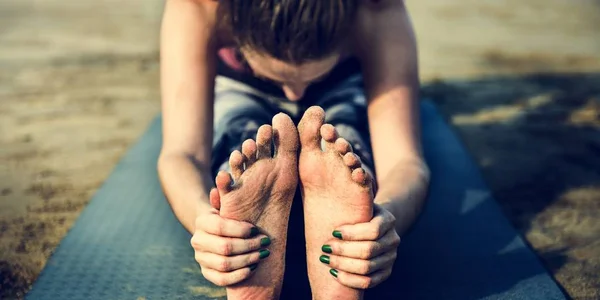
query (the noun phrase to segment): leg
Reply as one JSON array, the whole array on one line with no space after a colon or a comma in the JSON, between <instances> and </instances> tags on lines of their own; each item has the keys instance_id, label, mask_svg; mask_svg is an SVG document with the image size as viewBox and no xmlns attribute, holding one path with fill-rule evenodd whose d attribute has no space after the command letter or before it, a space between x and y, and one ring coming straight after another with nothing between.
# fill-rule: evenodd
<instances>
[{"instance_id":1,"label":"leg","mask_svg":"<svg viewBox=\"0 0 600 300\"><path fill-rule=\"evenodd\" d=\"M253 101L253 96L238 92L228 91L217 96L215 107L215 117L216 129L213 168L226 169L225 165L229 165L229 172L222 170L216 176L217 189L211 192L211 202L220 208L220 214L225 217L254 223L260 230L271 238L271 243L263 255L271 257L256 265L253 276L244 282L227 288L228 299L278 299L283 279L288 217L297 182L297 159L298 137L296 129L290 118L282 113L273 117L272 126L264 125L257 129L256 140L247 139L259 124L266 123L264 110L257 102ZM220 163L219 158L232 149L236 149L231 153L228 163Z\"/></svg>"},{"instance_id":2,"label":"leg","mask_svg":"<svg viewBox=\"0 0 600 300\"><path fill-rule=\"evenodd\" d=\"M307 262L309 278L314 299L362 299L362 291L345 287L335 280L336 272L330 269L319 260L325 249L321 248L326 241L332 238L332 232L338 226L345 224L352 224L369 221L372 216L373 190L371 184L371 177L362 166L361 160L352 150L347 140L341 137L339 131L331 124L324 124L325 114L321 108L309 108L298 126L300 132L301 150L299 165L299 171L303 196L307 251ZM336 110L344 111L346 105L352 108L351 97L343 97L349 101L340 103L331 111L331 116L336 116ZM348 129L352 129L351 123L358 120L345 120L341 118L339 124L340 128ZM335 92L336 97L343 94L339 90ZM335 120L328 115L333 124Z\"/></svg>"}]
</instances>

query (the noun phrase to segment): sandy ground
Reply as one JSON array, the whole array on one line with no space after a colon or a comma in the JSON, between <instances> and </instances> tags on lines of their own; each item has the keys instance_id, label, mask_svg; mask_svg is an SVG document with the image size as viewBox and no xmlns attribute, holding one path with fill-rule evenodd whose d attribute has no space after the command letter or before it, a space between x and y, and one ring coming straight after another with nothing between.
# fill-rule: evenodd
<instances>
[{"instance_id":1,"label":"sandy ground","mask_svg":"<svg viewBox=\"0 0 600 300\"><path fill-rule=\"evenodd\" d=\"M422 1L409 2L418 34L424 94L436 101L446 117L456 128L480 166L486 179L507 215L535 249L546 266L571 296L578 299L600 299L600 111L600 2L593 0ZM21 298L44 266L45 262L92 195L128 147L143 131L159 109L157 37L162 1L79 0L71 1L2 0L0 7L0 298Z\"/></svg>"}]
</instances>

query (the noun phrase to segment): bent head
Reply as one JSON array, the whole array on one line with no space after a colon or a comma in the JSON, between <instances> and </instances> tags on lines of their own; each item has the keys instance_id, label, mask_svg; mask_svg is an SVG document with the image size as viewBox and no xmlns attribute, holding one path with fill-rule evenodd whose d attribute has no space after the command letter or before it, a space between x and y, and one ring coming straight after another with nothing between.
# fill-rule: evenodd
<instances>
[{"instance_id":1,"label":"bent head","mask_svg":"<svg viewBox=\"0 0 600 300\"><path fill-rule=\"evenodd\" d=\"M302 97L306 88L312 83L321 79L329 73L338 62L358 5L356 0L220 0L219 10L221 19L232 35L249 65L254 71L256 76L269 80L281 86L288 99L297 100Z\"/></svg>"}]
</instances>

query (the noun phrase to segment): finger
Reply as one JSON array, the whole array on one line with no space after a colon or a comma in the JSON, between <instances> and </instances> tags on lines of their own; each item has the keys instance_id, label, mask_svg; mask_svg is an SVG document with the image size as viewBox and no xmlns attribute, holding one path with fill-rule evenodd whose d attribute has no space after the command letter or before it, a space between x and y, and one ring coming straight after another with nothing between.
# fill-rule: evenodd
<instances>
[{"instance_id":1,"label":"finger","mask_svg":"<svg viewBox=\"0 0 600 300\"><path fill-rule=\"evenodd\" d=\"M213 269L207 268L201 268L203 277L218 286L224 287L232 285L240 282L248 278L253 274L253 270L255 269L257 265L251 265L251 266L244 268L239 269L231 272L221 272Z\"/></svg>"},{"instance_id":2,"label":"finger","mask_svg":"<svg viewBox=\"0 0 600 300\"><path fill-rule=\"evenodd\" d=\"M330 269L330 274L338 280L342 284L348 287L358 289L367 289L372 288L378 285L384 281L390 276L392 272L392 267L384 269L374 273L368 276L358 275L334 269Z\"/></svg>"},{"instance_id":3,"label":"finger","mask_svg":"<svg viewBox=\"0 0 600 300\"><path fill-rule=\"evenodd\" d=\"M387 211L376 208L375 211L375 215L369 222L350 225L342 225L333 232L333 236L348 241L371 241L376 240L393 228L395 224L395 219L393 215Z\"/></svg>"},{"instance_id":4,"label":"finger","mask_svg":"<svg viewBox=\"0 0 600 300\"><path fill-rule=\"evenodd\" d=\"M202 251L227 256L237 255L251 252L270 245L271 241L267 236L262 235L249 239L232 238L224 237L208 234L204 232L197 232L192 238L191 243L193 248L198 251Z\"/></svg>"},{"instance_id":5,"label":"finger","mask_svg":"<svg viewBox=\"0 0 600 300\"><path fill-rule=\"evenodd\" d=\"M400 239L395 230L389 230L388 233L378 240L374 241L341 241L336 239L332 239L322 246L322 251L326 253L346 257L362 259L370 259L378 256L386 252L394 250L395 251L398 247L400 243Z\"/></svg>"},{"instance_id":6,"label":"finger","mask_svg":"<svg viewBox=\"0 0 600 300\"><path fill-rule=\"evenodd\" d=\"M270 254L269 250L264 249L262 250L234 256L224 256L213 253L207 252L196 251L195 258L198 263L204 268L206 267L221 272L231 272L251 265L257 263L261 260L267 258Z\"/></svg>"},{"instance_id":7,"label":"finger","mask_svg":"<svg viewBox=\"0 0 600 300\"><path fill-rule=\"evenodd\" d=\"M206 231L208 233L219 236L237 238L246 238L254 236L260 232L257 227L250 223L224 218L215 213L211 213L209 214L203 214L196 219L196 230Z\"/></svg>"},{"instance_id":8,"label":"finger","mask_svg":"<svg viewBox=\"0 0 600 300\"><path fill-rule=\"evenodd\" d=\"M373 258L385 252L382 244L376 242L370 241L353 241L351 242L334 240L330 240L328 243L322 246L322 251L325 253L340 256L352 258L363 259L368 259Z\"/></svg>"},{"instance_id":9,"label":"finger","mask_svg":"<svg viewBox=\"0 0 600 300\"><path fill-rule=\"evenodd\" d=\"M325 255L320 256L320 261L332 268L349 273L360 275L368 275L377 271L393 266L397 255L396 251L389 251L370 260L365 260L333 255L329 256Z\"/></svg>"}]
</instances>

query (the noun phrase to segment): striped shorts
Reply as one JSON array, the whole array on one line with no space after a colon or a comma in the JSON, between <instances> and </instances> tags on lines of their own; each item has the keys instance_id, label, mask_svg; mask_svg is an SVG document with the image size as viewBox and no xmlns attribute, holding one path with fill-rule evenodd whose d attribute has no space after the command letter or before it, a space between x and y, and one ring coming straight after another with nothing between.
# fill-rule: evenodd
<instances>
[{"instance_id":1,"label":"striped shorts","mask_svg":"<svg viewBox=\"0 0 600 300\"><path fill-rule=\"evenodd\" d=\"M347 78L319 95L313 95L307 94L303 100L298 102L293 102L266 94L246 84L224 76L217 76L216 83L214 109L214 127L211 170L214 176L220 170L229 171L228 158L232 151L241 149L241 144L247 139L255 139L258 128L264 124L270 124L273 116L281 112L290 116L293 121L297 125L305 110L314 105L322 107L326 114L325 122L334 125L341 138L345 138L351 145L353 150L361 159L365 170L372 174L374 168L369 135L366 108L366 103L361 75L356 75Z\"/></svg>"}]
</instances>

